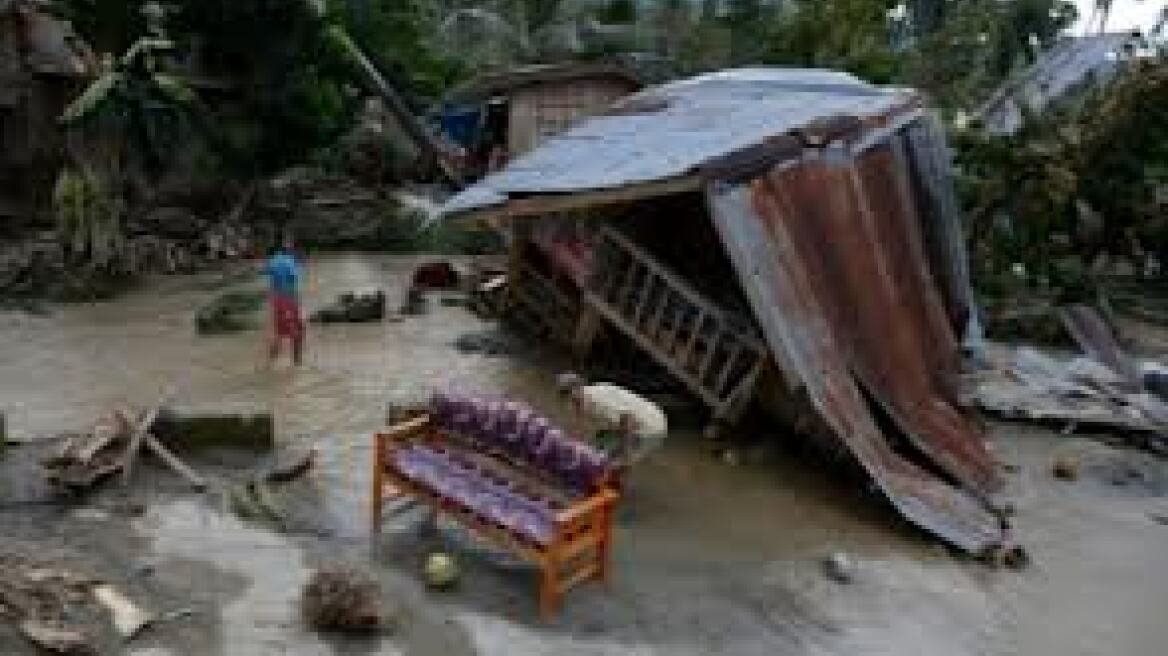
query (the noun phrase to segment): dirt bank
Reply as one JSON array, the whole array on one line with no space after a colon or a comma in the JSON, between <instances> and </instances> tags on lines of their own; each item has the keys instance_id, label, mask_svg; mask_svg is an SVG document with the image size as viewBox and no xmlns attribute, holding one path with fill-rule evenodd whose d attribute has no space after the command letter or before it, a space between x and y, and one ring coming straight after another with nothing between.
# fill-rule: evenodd
<instances>
[{"instance_id":1,"label":"dirt bank","mask_svg":"<svg viewBox=\"0 0 1168 656\"><path fill-rule=\"evenodd\" d=\"M1168 601L1168 527L1155 518L1168 515L1164 462L1086 439L1009 426L994 427L996 451L1015 470L1007 476L1018 511L1017 535L1029 548L1036 565L1021 573L994 571L956 558L898 520L880 501L818 467L775 449L734 467L708 456L696 435L675 434L663 452L639 470L620 513L614 579L609 589L587 587L569 597L562 618L546 626L535 619L533 572L449 529L421 531L415 511L395 515L372 542L367 531L369 433L381 424L387 402L410 401L445 381L521 395L554 413L567 412L548 384L562 362L537 350L516 358L461 353L450 344L462 334L488 328L461 308L432 303L429 313L397 323L311 327L308 362L300 370L260 368L261 333L196 337L192 312L222 288L206 277L164 279L109 303L56 309L50 317L0 314L0 404L18 438L80 428L108 404L125 399L145 403L176 377L184 381L184 405L273 411L282 446L316 445L321 458L310 476L279 493L291 517L286 533L247 523L228 513L217 490L250 472L252 456L213 455L192 462L220 484L205 496L187 492L168 473L148 466L127 492L113 487L73 504L46 503L35 467L38 446L15 447L0 463L0 531L2 545L51 546L61 559L117 583L161 612L190 607L195 613L148 629L128 653L187 654L777 654L1159 654L1168 631L1160 621ZM304 630L295 608L301 585L315 564L339 559L374 569L404 621L399 635L335 641ZM395 308L415 258L338 255L315 263L307 297L309 311L330 301L341 291L385 287ZM415 574L428 544L454 548L467 575L457 592L428 593ZM854 584L838 584L824 577L819 560L836 549L849 553L858 565ZM1072 483L1052 479L1049 461L1067 449L1081 459L1082 475ZM0 630L0 654L28 652L20 638ZM78 519L78 506L105 511L99 520ZM124 512L128 501L145 503L143 515Z\"/></svg>"}]
</instances>

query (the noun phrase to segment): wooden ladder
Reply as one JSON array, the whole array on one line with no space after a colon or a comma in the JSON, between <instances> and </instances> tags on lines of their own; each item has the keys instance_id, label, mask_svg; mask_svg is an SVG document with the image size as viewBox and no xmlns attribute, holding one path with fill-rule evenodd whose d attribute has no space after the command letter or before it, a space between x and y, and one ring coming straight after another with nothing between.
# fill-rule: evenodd
<instances>
[{"instance_id":1,"label":"wooden ladder","mask_svg":"<svg viewBox=\"0 0 1168 656\"><path fill-rule=\"evenodd\" d=\"M575 328L576 318L580 311L580 302L562 289L551 279L538 271L527 262L521 259L515 259L510 269L509 291L512 301L510 311L513 316L546 333L554 339L566 342Z\"/></svg>"},{"instance_id":2,"label":"wooden ladder","mask_svg":"<svg viewBox=\"0 0 1168 656\"><path fill-rule=\"evenodd\" d=\"M631 339L711 408L716 420L727 422L735 420L752 396L768 352L751 323L732 316L623 234L609 227L599 230L595 247L594 275L583 295L586 305Z\"/></svg>"}]
</instances>

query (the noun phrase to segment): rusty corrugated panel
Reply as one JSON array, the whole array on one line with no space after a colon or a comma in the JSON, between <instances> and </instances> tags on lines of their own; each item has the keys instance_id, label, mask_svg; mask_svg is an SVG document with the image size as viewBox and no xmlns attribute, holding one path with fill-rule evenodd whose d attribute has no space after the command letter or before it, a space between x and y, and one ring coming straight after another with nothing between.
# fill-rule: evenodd
<instances>
[{"instance_id":1,"label":"rusty corrugated panel","mask_svg":"<svg viewBox=\"0 0 1168 656\"><path fill-rule=\"evenodd\" d=\"M910 124L892 142L904 157L903 167L911 179L931 271L944 298L947 311L956 330L962 331L962 337L976 347L982 336L969 270L969 261L962 222L953 185L952 155L939 121L935 117L927 116Z\"/></svg>"},{"instance_id":2,"label":"rusty corrugated panel","mask_svg":"<svg viewBox=\"0 0 1168 656\"><path fill-rule=\"evenodd\" d=\"M996 477L982 438L951 405L940 372L955 371L955 342L931 286L914 231L911 205L906 203L888 151L876 149L856 168L845 152L834 162L820 156L781 166L747 186L714 185L711 202L713 217L777 361L793 384L803 386L827 423L903 514L913 522L972 552L1002 541L998 522L979 496L995 487ZM969 490L951 485L900 456L882 433L865 397L865 391L879 402L923 451ZM867 203L867 188L884 185L876 202L880 216Z\"/></svg>"},{"instance_id":3,"label":"rusty corrugated panel","mask_svg":"<svg viewBox=\"0 0 1168 656\"><path fill-rule=\"evenodd\" d=\"M836 339L847 355L849 367L872 397L877 399L911 441L943 470L973 491L986 494L996 488L995 470L982 438L954 407L958 349L924 261L915 211L888 145L871 149L857 158L847 155L808 158L796 167L767 176L754 189L760 208L772 208L777 214L763 214L764 221L785 221Z\"/></svg>"},{"instance_id":4,"label":"rusty corrugated panel","mask_svg":"<svg viewBox=\"0 0 1168 656\"><path fill-rule=\"evenodd\" d=\"M1136 390L1143 389L1142 376L1137 366L1120 345L1111 329L1095 309L1081 304L1077 304L1060 309L1061 320L1076 342L1084 352L1122 377L1129 389Z\"/></svg>"}]
</instances>

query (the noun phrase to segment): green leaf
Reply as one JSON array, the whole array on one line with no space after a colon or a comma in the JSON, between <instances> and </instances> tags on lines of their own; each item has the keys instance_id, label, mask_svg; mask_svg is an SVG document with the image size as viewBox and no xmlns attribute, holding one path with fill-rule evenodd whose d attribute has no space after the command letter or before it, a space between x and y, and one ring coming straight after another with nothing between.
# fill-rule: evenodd
<instances>
[{"instance_id":1,"label":"green leaf","mask_svg":"<svg viewBox=\"0 0 1168 656\"><path fill-rule=\"evenodd\" d=\"M175 102L184 105L192 105L197 99L194 92L185 81L178 77L163 73L153 73L152 80L155 85L166 97Z\"/></svg>"},{"instance_id":2,"label":"green leaf","mask_svg":"<svg viewBox=\"0 0 1168 656\"><path fill-rule=\"evenodd\" d=\"M109 97L111 93L125 78L124 74L117 72L109 72L100 77L88 86L84 92L67 107L59 119L60 123L67 124L74 123L92 112Z\"/></svg>"}]
</instances>

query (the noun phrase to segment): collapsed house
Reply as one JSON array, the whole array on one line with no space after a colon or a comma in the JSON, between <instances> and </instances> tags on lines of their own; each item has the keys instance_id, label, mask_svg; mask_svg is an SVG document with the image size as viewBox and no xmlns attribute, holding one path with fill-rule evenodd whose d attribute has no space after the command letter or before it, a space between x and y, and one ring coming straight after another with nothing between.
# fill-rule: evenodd
<instances>
[{"instance_id":1,"label":"collapsed house","mask_svg":"<svg viewBox=\"0 0 1168 656\"><path fill-rule=\"evenodd\" d=\"M510 240L510 312L527 314L583 357L605 333L625 339L705 403L719 422L733 422L752 401L779 411L783 405L807 407L820 430L804 431L840 446L865 470L904 517L960 547L975 552L1000 544L1003 530L990 501L1000 482L982 433L957 408L962 333L976 330L975 310L943 133L915 91L875 87L847 74L828 71L754 68L718 72L648 88L569 128L446 203L446 219L480 219L505 231Z\"/></svg>"}]
</instances>

